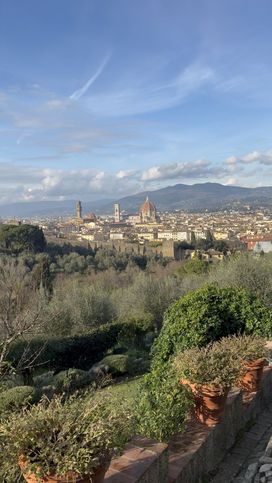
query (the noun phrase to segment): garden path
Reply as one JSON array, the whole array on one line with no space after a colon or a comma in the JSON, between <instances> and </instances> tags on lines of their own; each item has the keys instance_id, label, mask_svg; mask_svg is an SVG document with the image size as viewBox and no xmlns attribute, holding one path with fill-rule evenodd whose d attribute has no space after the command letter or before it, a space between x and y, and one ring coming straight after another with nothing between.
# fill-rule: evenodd
<instances>
[{"instance_id":1,"label":"garden path","mask_svg":"<svg viewBox=\"0 0 272 483\"><path fill-rule=\"evenodd\" d=\"M243 479L249 465L258 461L264 452L267 444L272 434L272 404L259 415L259 416L254 424L244 433L240 440L238 440L220 464L216 474L210 482L211 483L246 483L248 480Z\"/></svg>"}]
</instances>

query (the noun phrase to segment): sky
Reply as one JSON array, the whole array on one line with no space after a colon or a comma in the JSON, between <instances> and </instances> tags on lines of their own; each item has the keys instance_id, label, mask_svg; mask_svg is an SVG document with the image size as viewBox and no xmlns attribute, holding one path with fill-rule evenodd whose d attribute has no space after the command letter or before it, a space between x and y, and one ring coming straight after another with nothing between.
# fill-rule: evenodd
<instances>
[{"instance_id":1,"label":"sky","mask_svg":"<svg viewBox=\"0 0 272 483\"><path fill-rule=\"evenodd\" d=\"M24 201L118 198L144 190L152 190L179 183L189 184L207 182L246 186L272 185L272 0L45 0L0 0L0 204Z\"/></svg>"}]
</instances>

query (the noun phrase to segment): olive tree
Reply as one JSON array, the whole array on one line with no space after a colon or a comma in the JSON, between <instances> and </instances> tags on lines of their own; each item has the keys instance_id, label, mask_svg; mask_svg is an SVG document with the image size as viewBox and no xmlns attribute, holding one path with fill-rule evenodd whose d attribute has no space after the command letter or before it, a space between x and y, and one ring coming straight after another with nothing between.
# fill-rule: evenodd
<instances>
[{"instance_id":1,"label":"olive tree","mask_svg":"<svg viewBox=\"0 0 272 483\"><path fill-rule=\"evenodd\" d=\"M28 339L34 334L38 333L42 320L42 314L44 302L44 298L40 290L35 289L36 280L34 282L32 273L18 259L11 257L0 257L0 378L6 375L8 364L8 357L12 344L19 338L24 338ZM29 353L26 344L26 350L20 362L20 370L29 368L35 359L35 355Z\"/></svg>"}]
</instances>

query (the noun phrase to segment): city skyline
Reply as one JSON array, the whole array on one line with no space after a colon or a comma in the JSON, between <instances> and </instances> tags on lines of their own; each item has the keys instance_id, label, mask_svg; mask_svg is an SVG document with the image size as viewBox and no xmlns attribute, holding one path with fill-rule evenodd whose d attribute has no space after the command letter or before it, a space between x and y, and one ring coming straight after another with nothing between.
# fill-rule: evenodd
<instances>
[{"instance_id":1,"label":"city skyline","mask_svg":"<svg viewBox=\"0 0 272 483\"><path fill-rule=\"evenodd\" d=\"M31 0L24 2L2 0L0 7L0 53L1 57L0 96L0 132L1 144L0 167L0 204L22 201L119 198L129 194L181 183L189 184L208 181L234 185L251 186L271 185L272 148L270 111L272 103L271 83L272 73L270 57L272 35L270 25L272 7L269 1L222 0L219 5L216 0L167 2L163 0L141 0L135 4L119 0L104 6L97 0L92 1L82 0L79 4L69 0L38 2Z\"/></svg>"}]
</instances>

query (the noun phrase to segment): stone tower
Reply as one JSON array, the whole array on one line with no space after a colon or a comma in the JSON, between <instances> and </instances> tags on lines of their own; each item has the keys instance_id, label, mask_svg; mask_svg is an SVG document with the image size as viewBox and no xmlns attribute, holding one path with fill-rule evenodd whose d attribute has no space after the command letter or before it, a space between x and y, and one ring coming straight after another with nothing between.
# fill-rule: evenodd
<instances>
[{"instance_id":1,"label":"stone tower","mask_svg":"<svg viewBox=\"0 0 272 483\"><path fill-rule=\"evenodd\" d=\"M77 219L82 219L82 208L81 201L77 201L76 206L76 215Z\"/></svg>"},{"instance_id":2,"label":"stone tower","mask_svg":"<svg viewBox=\"0 0 272 483\"><path fill-rule=\"evenodd\" d=\"M115 203L114 206L114 218L116 223L119 223L121 218L120 215L120 205L119 203Z\"/></svg>"}]
</instances>

